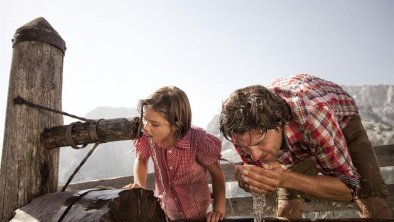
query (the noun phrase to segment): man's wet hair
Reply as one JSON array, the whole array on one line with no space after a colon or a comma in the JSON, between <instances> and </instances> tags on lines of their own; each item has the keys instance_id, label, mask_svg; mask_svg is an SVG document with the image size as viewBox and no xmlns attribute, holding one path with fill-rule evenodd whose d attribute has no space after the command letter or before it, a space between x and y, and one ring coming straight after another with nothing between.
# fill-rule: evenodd
<instances>
[{"instance_id":1,"label":"man's wet hair","mask_svg":"<svg viewBox=\"0 0 394 222\"><path fill-rule=\"evenodd\" d=\"M254 85L239 89L233 92L228 99L225 100L222 105L222 110L220 116L220 131L227 140L231 137L233 133L240 134L255 129L261 130L262 132L266 132L271 129L276 129L282 126L292 118L290 108L286 101L273 93L265 87L260 85Z\"/></svg>"}]
</instances>

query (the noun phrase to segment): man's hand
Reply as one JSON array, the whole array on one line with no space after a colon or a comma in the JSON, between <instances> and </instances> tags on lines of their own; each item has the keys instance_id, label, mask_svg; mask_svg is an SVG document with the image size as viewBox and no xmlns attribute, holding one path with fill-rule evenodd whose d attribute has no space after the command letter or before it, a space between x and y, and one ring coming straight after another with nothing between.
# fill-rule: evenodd
<instances>
[{"instance_id":1,"label":"man's hand","mask_svg":"<svg viewBox=\"0 0 394 222\"><path fill-rule=\"evenodd\" d=\"M131 183L123 187L123 189L129 189L140 188L142 187L135 183Z\"/></svg>"},{"instance_id":2,"label":"man's hand","mask_svg":"<svg viewBox=\"0 0 394 222\"><path fill-rule=\"evenodd\" d=\"M238 180L239 186L248 192L263 193L274 192L281 185L282 181L281 181L284 170L281 166L278 161L272 161L274 162L264 163L262 167L252 165L248 165L238 166L236 169L236 180Z\"/></svg>"},{"instance_id":3,"label":"man's hand","mask_svg":"<svg viewBox=\"0 0 394 222\"><path fill-rule=\"evenodd\" d=\"M240 165L236 165L235 168L235 180L239 181L238 182L239 187L243 189L247 192L249 192L249 187L248 189L247 183L246 185L242 179L242 171L245 170L245 166Z\"/></svg>"},{"instance_id":4,"label":"man's hand","mask_svg":"<svg viewBox=\"0 0 394 222\"><path fill-rule=\"evenodd\" d=\"M223 220L224 218L224 213L222 212L217 211L214 211L207 213L206 217L206 221L209 222L218 222L219 220Z\"/></svg>"}]
</instances>

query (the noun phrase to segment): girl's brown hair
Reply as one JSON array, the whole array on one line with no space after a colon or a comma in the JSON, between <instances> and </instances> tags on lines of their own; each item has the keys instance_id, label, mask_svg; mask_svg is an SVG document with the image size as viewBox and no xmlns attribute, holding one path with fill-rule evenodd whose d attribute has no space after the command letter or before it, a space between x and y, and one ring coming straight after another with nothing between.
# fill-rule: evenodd
<instances>
[{"instance_id":1,"label":"girl's brown hair","mask_svg":"<svg viewBox=\"0 0 394 222\"><path fill-rule=\"evenodd\" d=\"M185 92L177 87L173 86L166 86L159 89L146 99L140 100L138 104L138 110L141 114L141 120L143 116L143 109L145 106L163 114L166 119L170 124L170 126L175 126L176 130L175 134L176 138L181 138L186 135L186 134L191 127L192 116L191 107L187 96Z\"/></svg>"}]
</instances>

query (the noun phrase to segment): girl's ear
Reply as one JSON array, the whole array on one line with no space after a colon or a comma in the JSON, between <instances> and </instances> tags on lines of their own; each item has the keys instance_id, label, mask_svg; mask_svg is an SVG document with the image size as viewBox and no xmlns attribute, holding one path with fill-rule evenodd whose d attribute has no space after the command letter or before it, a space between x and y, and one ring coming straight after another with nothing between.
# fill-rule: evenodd
<instances>
[{"instance_id":1,"label":"girl's ear","mask_svg":"<svg viewBox=\"0 0 394 222\"><path fill-rule=\"evenodd\" d=\"M170 127L172 132L176 132L179 128L180 127L176 124L172 124L174 125L170 125L172 126Z\"/></svg>"},{"instance_id":2,"label":"girl's ear","mask_svg":"<svg viewBox=\"0 0 394 222\"><path fill-rule=\"evenodd\" d=\"M171 131L175 133L177 135L178 134L177 130L178 132L180 128L181 130L182 124L182 123L178 121L179 122L175 122L175 124L171 125Z\"/></svg>"}]
</instances>

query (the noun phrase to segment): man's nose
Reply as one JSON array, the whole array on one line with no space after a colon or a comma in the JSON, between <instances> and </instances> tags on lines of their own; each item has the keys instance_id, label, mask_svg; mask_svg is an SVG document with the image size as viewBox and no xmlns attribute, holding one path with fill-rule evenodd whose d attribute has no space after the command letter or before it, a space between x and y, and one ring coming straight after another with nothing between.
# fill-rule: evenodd
<instances>
[{"instance_id":1,"label":"man's nose","mask_svg":"<svg viewBox=\"0 0 394 222\"><path fill-rule=\"evenodd\" d=\"M262 152L256 147L252 147L254 148L250 149L250 154L251 158L255 161L258 161L260 158Z\"/></svg>"}]
</instances>

